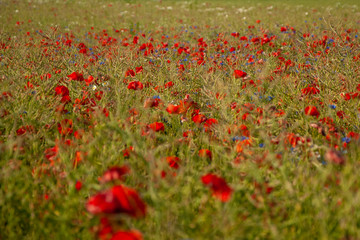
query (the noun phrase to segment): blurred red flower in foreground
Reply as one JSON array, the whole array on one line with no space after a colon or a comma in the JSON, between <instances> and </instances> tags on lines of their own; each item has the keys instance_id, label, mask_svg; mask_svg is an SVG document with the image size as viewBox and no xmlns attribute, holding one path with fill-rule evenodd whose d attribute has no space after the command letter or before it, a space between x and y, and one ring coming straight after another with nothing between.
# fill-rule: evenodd
<instances>
[{"instance_id":1,"label":"blurred red flower in foreground","mask_svg":"<svg viewBox=\"0 0 360 240\"><path fill-rule=\"evenodd\" d=\"M86 205L88 211L93 214L107 214L124 213L136 218L145 216L146 212L146 206L144 202L140 198L137 192L133 189L127 187L123 185L117 185L106 191L101 193L99 193L89 199Z\"/></svg>"},{"instance_id":2,"label":"blurred red flower in foreground","mask_svg":"<svg viewBox=\"0 0 360 240\"><path fill-rule=\"evenodd\" d=\"M112 236L110 240L141 240L143 239L141 233L135 230L130 230L132 231L119 231L117 232Z\"/></svg>"},{"instance_id":3,"label":"blurred red flower in foreground","mask_svg":"<svg viewBox=\"0 0 360 240\"><path fill-rule=\"evenodd\" d=\"M325 159L329 162L339 165L341 165L345 164L345 159L343 155L338 151L331 149L327 151L325 155Z\"/></svg>"},{"instance_id":4,"label":"blurred red flower in foreground","mask_svg":"<svg viewBox=\"0 0 360 240\"><path fill-rule=\"evenodd\" d=\"M233 190L229 187L224 179L214 174L209 173L209 174L202 176L201 181L202 179L203 184L210 187L213 193L213 197L214 196L219 199L223 202L227 202L230 198Z\"/></svg>"},{"instance_id":5,"label":"blurred red flower in foreground","mask_svg":"<svg viewBox=\"0 0 360 240\"><path fill-rule=\"evenodd\" d=\"M316 107L314 106L307 106L305 109L305 114L307 115L314 116L318 118L320 114Z\"/></svg>"}]
</instances>

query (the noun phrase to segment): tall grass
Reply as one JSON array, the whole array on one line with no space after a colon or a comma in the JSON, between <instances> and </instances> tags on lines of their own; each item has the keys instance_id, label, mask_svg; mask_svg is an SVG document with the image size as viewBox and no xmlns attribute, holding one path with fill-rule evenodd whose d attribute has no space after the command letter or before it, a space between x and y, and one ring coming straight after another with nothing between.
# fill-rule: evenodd
<instances>
[{"instance_id":1,"label":"tall grass","mask_svg":"<svg viewBox=\"0 0 360 240\"><path fill-rule=\"evenodd\" d=\"M359 5L354 2L324 2L313 4L307 2L253 1L191 1L187 2L151 1L0 1L0 8L0 143L0 239L90 239L99 237L100 219L87 211L86 206L89 198L112 187L112 183L102 183L99 179L109 167L128 165L130 172L121 183L136 190L147 207L145 218L135 219L119 214L101 215L110 218L114 230L138 229L146 239L360 239L359 192L359 96L360 92L359 57ZM209 173L222 177L231 189L230 199L223 202L201 178ZM186 113L171 114L166 110L169 104L181 106L181 102L193 102ZM210 127L193 119L198 113L218 122ZM70 101L66 103L55 89L60 85L68 88ZM128 83L139 80L144 86L141 90L128 90ZM156 122L164 123L164 131L154 132L149 125ZM81 73L85 80L77 81L68 76L74 72ZM178 168L168 162L170 156L179 157ZM143 70L131 76L128 70L142 66ZM234 69L247 73L247 77L235 77ZM213 156L199 155L200 149L208 149ZM317 108L319 115L306 110L309 105ZM159 105L150 107L156 98Z\"/></svg>"}]
</instances>

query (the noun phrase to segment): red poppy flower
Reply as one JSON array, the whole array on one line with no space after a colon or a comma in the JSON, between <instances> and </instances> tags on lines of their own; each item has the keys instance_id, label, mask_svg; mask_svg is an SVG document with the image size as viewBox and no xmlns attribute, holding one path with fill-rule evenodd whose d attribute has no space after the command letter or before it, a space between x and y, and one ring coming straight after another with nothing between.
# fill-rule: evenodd
<instances>
[{"instance_id":1,"label":"red poppy flower","mask_svg":"<svg viewBox=\"0 0 360 240\"><path fill-rule=\"evenodd\" d=\"M60 85L56 87L55 88L55 93L56 95L64 97L64 96L68 96L69 94L69 89L65 86Z\"/></svg>"},{"instance_id":2,"label":"red poppy flower","mask_svg":"<svg viewBox=\"0 0 360 240\"><path fill-rule=\"evenodd\" d=\"M347 137L350 137L356 139L354 140L359 140L360 136L360 134L352 131L350 131L347 135Z\"/></svg>"},{"instance_id":3,"label":"red poppy flower","mask_svg":"<svg viewBox=\"0 0 360 240\"><path fill-rule=\"evenodd\" d=\"M52 161L56 160L57 155L59 150L59 148L56 144L56 146L49 148L44 151L45 157L47 159L51 162L54 162Z\"/></svg>"},{"instance_id":4,"label":"red poppy flower","mask_svg":"<svg viewBox=\"0 0 360 240\"><path fill-rule=\"evenodd\" d=\"M90 75L86 80L85 78L86 85L88 86L93 82L94 78L94 77Z\"/></svg>"},{"instance_id":5,"label":"red poppy flower","mask_svg":"<svg viewBox=\"0 0 360 240\"><path fill-rule=\"evenodd\" d=\"M134 44L137 44L138 43L139 37L138 36L134 36L133 41Z\"/></svg>"},{"instance_id":6,"label":"red poppy flower","mask_svg":"<svg viewBox=\"0 0 360 240\"><path fill-rule=\"evenodd\" d=\"M101 179L101 182L108 182L116 180L120 180L123 181L124 179L124 175L130 172L130 169L126 166L118 167L120 166L115 166L110 168L106 171L105 171Z\"/></svg>"},{"instance_id":7,"label":"red poppy flower","mask_svg":"<svg viewBox=\"0 0 360 240\"><path fill-rule=\"evenodd\" d=\"M86 152L78 151L76 151L74 160L73 161L73 167L75 168L80 164L78 163L82 162L87 154Z\"/></svg>"},{"instance_id":8,"label":"red poppy flower","mask_svg":"<svg viewBox=\"0 0 360 240\"><path fill-rule=\"evenodd\" d=\"M60 86L55 87L55 94L56 96L60 96L62 97L60 101L65 104L71 101L69 94L69 89L65 86L60 85Z\"/></svg>"},{"instance_id":9,"label":"red poppy flower","mask_svg":"<svg viewBox=\"0 0 360 240\"><path fill-rule=\"evenodd\" d=\"M285 142L289 143L289 144L293 146L291 147L295 147L299 144L297 143L302 140L302 138L293 133L288 133L286 137Z\"/></svg>"},{"instance_id":10,"label":"red poppy flower","mask_svg":"<svg viewBox=\"0 0 360 240\"><path fill-rule=\"evenodd\" d=\"M136 90L142 90L143 88L143 84L139 81L134 81L129 83L127 88L129 89Z\"/></svg>"},{"instance_id":11,"label":"red poppy flower","mask_svg":"<svg viewBox=\"0 0 360 240\"><path fill-rule=\"evenodd\" d=\"M129 68L125 74L125 77L130 76L132 77L136 75L135 74L134 70L130 69Z\"/></svg>"},{"instance_id":12,"label":"red poppy flower","mask_svg":"<svg viewBox=\"0 0 360 240\"><path fill-rule=\"evenodd\" d=\"M346 94L342 93L340 95L347 101L348 101L352 99L358 98L359 97L359 93L355 92L351 92L347 93L344 93Z\"/></svg>"},{"instance_id":13,"label":"red poppy flower","mask_svg":"<svg viewBox=\"0 0 360 240\"><path fill-rule=\"evenodd\" d=\"M345 112L343 111L338 111L336 114L339 118L344 119L345 115Z\"/></svg>"},{"instance_id":14,"label":"red poppy flower","mask_svg":"<svg viewBox=\"0 0 360 240\"><path fill-rule=\"evenodd\" d=\"M102 240L109 239L109 234L113 234L113 229L109 220L107 217L101 217L100 221L99 230L97 234L99 238L100 239Z\"/></svg>"},{"instance_id":15,"label":"red poppy flower","mask_svg":"<svg viewBox=\"0 0 360 240\"><path fill-rule=\"evenodd\" d=\"M196 114L196 115L192 117L192 121L195 123L200 124L206 121L207 119L204 115L200 114Z\"/></svg>"},{"instance_id":16,"label":"red poppy flower","mask_svg":"<svg viewBox=\"0 0 360 240\"><path fill-rule=\"evenodd\" d=\"M152 129L152 130L156 132L163 131L164 131L164 124L160 122L155 122L148 125L148 127Z\"/></svg>"},{"instance_id":17,"label":"red poppy flower","mask_svg":"<svg viewBox=\"0 0 360 240\"><path fill-rule=\"evenodd\" d=\"M314 106L307 106L305 109L305 114L307 115L314 116L318 118L320 114L316 107Z\"/></svg>"},{"instance_id":18,"label":"red poppy flower","mask_svg":"<svg viewBox=\"0 0 360 240\"><path fill-rule=\"evenodd\" d=\"M178 169L179 167L179 162L181 161L180 158L179 158L175 156L169 156L165 158L167 159L166 160L171 168Z\"/></svg>"},{"instance_id":19,"label":"red poppy flower","mask_svg":"<svg viewBox=\"0 0 360 240\"><path fill-rule=\"evenodd\" d=\"M7 91L3 92L2 93L0 97L0 100L7 99L5 100L9 100L9 98L13 96L12 95L10 92L5 92Z\"/></svg>"},{"instance_id":20,"label":"red poppy flower","mask_svg":"<svg viewBox=\"0 0 360 240\"><path fill-rule=\"evenodd\" d=\"M236 79L241 78L243 78L247 76L247 73L240 70L234 70L234 75Z\"/></svg>"},{"instance_id":21,"label":"red poppy flower","mask_svg":"<svg viewBox=\"0 0 360 240\"><path fill-rule=\"evenodd\" d=\"M77 81L84 81L84 79L83 74L81 74L77 72L74 72L71 74L67 76L72 80Z\"/></svg>"},{"instance_id":22,"label":"red poppy flower","mask_svg":"<svg viewBox=\"0 0 360 240\"><path fill-rule=\"evenodd\" d=\"M183 137L186 138L187 138L193 135L193 132L190 130L183 132Z\"/></svg>"},{"instance_id":23,"label":"red poppy flower","mask_svg":"<svg viewBox=\"0 0 360 240\"><path fill-rule=\"evenodd\" d=\"M74 137L79 140L82 138L85 132L85 131L81 129L74 132Z\"/></svg>"},{"instance_id":24,"label":"red poppy flower","mask_svg":"<svg viewBox=\"0 0 360 240\"><path fill-rule=\"evenodd\" d=\"M202 176L201 181L202 179L203 184L210 187L213 193L213 196L217 198L223 202L227 202L230 198L233 190L229 187L224 179L214 174L209 173L209 174Z\"/></svg>"},{"instance_id":25,"label":"red poppy flower","mask_svg":"<svg viewBox=\"0 0 360 240\"><path fill-rule=\"evenodd\" d=\"M114 234L111 238L110 240L141 240L143 239L141 233L137 231L133 230L129 231L119 231Z\"/></svg>"},{"instance_id":26,"label":"red poppy flower","mask_svg":"<svg viewBox=\"0 0 360 240\"><path fill-rule=\"evenodd\" d=\"M72 101L71 100L71 99L69 95L62 97L60 101L62 103L66 104Z\"/></svg>"},{"instance_id":27,"label":"red poppy flower","mask_svg":"<svg viewBox=\"0 0 360 240\"><path fill-rule=\"evenodd\" d=\"M127 158L130 156L131 152L135 151L134 150L134 147L132 146L129 147L123 150L123 152L122 152L124 157Z\"/></svg>"},{"instance_id":28,"label":"red poppy flower","mask_svg":"<svg viewBox=\"0 0 360 240\"><path fill-rule=\"evenodd\" d=\"M144 104L144 108L155 107L159 107L163 105L163 101L162 103L161 99L155 98L149 98L145 100Z\"/></svg>"},{"instance_id":29,"label":"red poppy flower","mask_svg":"<svg viewBox=\"0 0 360 240\"><path fill-rule=\"evenodd\" d=\"M18 129L17 128L16 134L17 132L17 136L19 136L23 135L27 132L29 132L30 133L35 131L34 127L30 125L25 125L27 126L23 126Z\"/></svg>"},{"instance_id":30,"label":"red poppy flower","mask_svg":"<svg viewBox=\"0 0 360 240\"><path fill-rule=\"evenodd\" d=\"M209 131L213 126L214 125L218 124L218 121L217 120L213 118L210 118L206 120L204 125L205 131Z\"/></svg>"},{"instance_id":31,"label":"red poppy flower","mask_svg":"<svg viewBox=\"0 0 360 240\"><path fill-rule=\"evenodd\" d=\"M64 119L59 123L58 124L58 130L61 135L63 135L63 136L72 134L73 130L73 121L70 119Z\"/></svg>"},{"instance_id":32,"label":"red poppy flower","mask_svg":"<svg viewBox=\"0 0 360 240\"><path fill-rule=\"evenodd\" d=\"M89 212L93 214L110 213L114 213L118 211L117 206L118 204L114 196L111 191L107 191L103 193L99 193L89 199L87 203L86 207Z\"/></svg>"},{"instance_id":33,"label":"red poppy flower","mask_svg":"<svg viewBox=\"0 0 360 240\"><path fill-rule=\"evenodd\" d=\"M122 185L117 185L106 191L102 193L99 193L89 199L86 205L88 211L93 214L107 214L124 213L136 218L145 216L146 212L146 206L144 202L140 198L138 194L135 190Z\"/></svg>"},{"instance_id":34,"label":"red poppy flower","mask_svg":"<svg viewBox=\"0 0 360 240\"><path fill-rule=\"evenodd\" d=\"M81 181L77 181L75 185L76 190L79 191L81 190L82 186L82 182Z\"/></svg>"},{"instance_id":35,"label":"red poppy flower","mask_svg":"<svg viewBox=\"0 0 360 240\"><path fill-rule=\"evenodd\" d=\"M240 140L236 146L236 152L240 153L243 152L244 148L247 147L251 146L252 145L252 141L249 137L249 139L245 139L241 141Z\"/></svg>"},{"instance_id":36,"label":"red poppy flower","mask_svg":"<svg viewBox=\"0 0 360 240\"><path fill-rule=\"evenodd\" d=\"M169 88L174 86L174 84L171 80L170 82L167 82L164 86L165 88Z\"/></svg>"},{"instance_id":37,"label":"red poppy flower","mask_svg":"<svg viewBox=\"0 0 360 240\"><path fill-rule=\"evenodd\" d=\"M145 203L141 200L138 194L134 189L128 188L122 185L117 185L119 186L114 186L111 190L111 191L115 197L118 203L117 207L120 212L123 212L128 214L136 218L145 216L146 212L146 207Z\"/></svg>"},{"instance_id":38,"label":"red poppy flower","mask_svg":"<svg viewBox=\"0 0 360 240\"><path fill-rule=\"evenodd\" d=\"M180 110L180 106L171 104L170 103L166 109L166 111L170 114L179 114Z\"/></svg>"},{"instance_id":39,"label":"red poppy flower","mask_svg":"<svg viewBox=\"0 0 360 240\"><path fill-rule=\"evenodd\" d=\"M179 112L180 114L184 114L185 113L192 107L196 106L196 103L191 99L189 95L186 95L184 99L185 100L180 100L180 102L178 106L180 107Z\"/></svg>"},{"instance_id":40,"label":"red poppy flower","mask_svg":"<svg viewBox=\"0 0 360 240\"><path fill-rule=\"evenodd\" d=\"M209 158L211 161L212 157L212 152L210 150L206 149L200 149L198 153L199 157L205 158Z\"/></svg>"},{"instance_id":41,"label":"red poppy flower","mask_svg":"<svg viewBox=\"0 0 360 240\"><path fill-rule=\"evenodd\" d=\"M136 73L141 73L143 71L143 67L141 65L140 67L136 67Z\"/></svg>"},{"instance_id":42,"label":"red poppy flower","mask_svg":"<svg viewBox=\"0 0 360 240\"><path fill-rule=\"evenodd\" d=\"M102 99L104 92L102 91L99 91L95 92L95 95L96 99L100 101Z\"/></svg>"},{"instance_id":43,"label":"red poppy flower","mask_svg":"<svg viewBox=\"0 0 360 240\"><path fill-rule=\"evenodd\" d=\"M303 94L308 95L312 95L310 94L314 95L320 93L320 90L315 87L314 87L308 86L310 87L307 87L301 90Z\"/></svg>"},{"instance_id":44,"label":"red poppy flower","mask_svg":"<svg viewBox=\"0 0 360 240\"><path fill-rule=\"evenodd\" d=\"M23 127L20 127L16 132L18 137L19 136L24 135L26 133L26 129Z\"/></svg>"}]
</instances>

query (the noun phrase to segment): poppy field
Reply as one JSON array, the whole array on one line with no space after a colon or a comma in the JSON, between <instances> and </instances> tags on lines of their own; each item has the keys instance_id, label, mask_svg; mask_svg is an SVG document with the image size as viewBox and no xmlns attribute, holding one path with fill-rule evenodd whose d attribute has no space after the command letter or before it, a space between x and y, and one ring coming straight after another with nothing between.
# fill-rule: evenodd
<instances>
[{"instance_id":1,"label":"poppy field","mask_svg":"<svg viewBox=\"0 0 360 240\"><path fill-rule=\"evenodd\" d=\"M52 1L40 0L18 1L5 0L0 2L0 239L99 239L103 240L180 239L360 239L360 5L355 1L288 2L280 1L110 1Z\"/></svg>"}]
</instances>

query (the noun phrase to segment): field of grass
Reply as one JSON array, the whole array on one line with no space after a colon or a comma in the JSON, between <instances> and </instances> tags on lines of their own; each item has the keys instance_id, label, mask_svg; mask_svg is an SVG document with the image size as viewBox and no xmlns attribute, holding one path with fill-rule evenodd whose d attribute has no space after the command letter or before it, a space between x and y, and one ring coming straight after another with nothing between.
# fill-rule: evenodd
<instances>
[{"instance_id":1,"label":"field of grass","mask_svg":"<svg viewBox=\"0 0 360 240\"><path fill-rule=\"evenodd\" d=\"M125 240L164 239L360 239L360 66L360 5L355 1L220 1L104 1L38 0L20 1L0 0L0 239L121 239Z\"/></svg>"}]
</instances>

